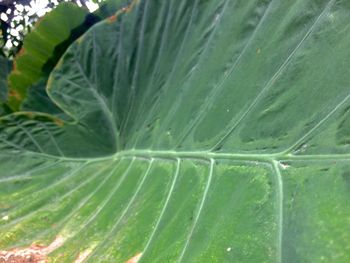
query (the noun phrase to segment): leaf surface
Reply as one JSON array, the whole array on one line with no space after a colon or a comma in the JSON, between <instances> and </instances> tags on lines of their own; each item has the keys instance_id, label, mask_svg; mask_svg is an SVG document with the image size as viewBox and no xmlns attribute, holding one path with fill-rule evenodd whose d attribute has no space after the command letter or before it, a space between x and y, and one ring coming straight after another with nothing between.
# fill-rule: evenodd
<instances>
[{"instance_id":1,"label":"leaf surface","mask_svg":"<svg viewBox=\"0 0 350 263\"><path fill-rule=\"evenodd\" d=\"M347 262L350 258L350 208L349 93L349 80L350 8L348 1L335 0L281 1L274 0L162 1L132 1L113 17L94 26L80 39L72 44L51 74L47 90L50 97L66 115L59 118L46 114L24 112L2 117L0 128L0 202L1 226L0 247L6 249L38 243L49 244L59 236L64 242L47 256L54 262L71 262L82 258L87 262L125 262L137 259L141 262Z\"/></svg>"}]
</instances>

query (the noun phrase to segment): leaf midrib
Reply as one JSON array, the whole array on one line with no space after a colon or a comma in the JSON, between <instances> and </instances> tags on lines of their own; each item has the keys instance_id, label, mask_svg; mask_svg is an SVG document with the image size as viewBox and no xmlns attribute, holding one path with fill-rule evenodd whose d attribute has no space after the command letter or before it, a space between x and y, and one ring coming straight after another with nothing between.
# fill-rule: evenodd
<instances>
[{"instance_id":1,"label":"leaf midrib","mask_svg":"<svg viewBox=\"0 0 350 263\"><path fill-rule=\"evenodd\" d=\"M206 151L176 151L154 150L124 150L111 155L100 157L65 157L36 152L27 151L26 153L32 155L64 161L82 161L93 162L105 160L113 160L126 158L147 159L153 158L160 159L197 159L201 160L220 159L226 159L248 161L266 162L271 163L275 161L281 162L286 161L325 161L340 160L348 161L350 158L350 153L338 154L313 154L297 155L290 153L283 152L271 153L222 153ZM18 153L12 152L16 154Z\"/></svg>"}]
</instances>

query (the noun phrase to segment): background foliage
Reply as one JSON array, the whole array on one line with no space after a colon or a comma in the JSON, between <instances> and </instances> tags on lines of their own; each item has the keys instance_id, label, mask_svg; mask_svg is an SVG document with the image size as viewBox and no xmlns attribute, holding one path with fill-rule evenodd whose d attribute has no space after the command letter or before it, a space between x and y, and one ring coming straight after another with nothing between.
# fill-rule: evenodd
<instances>
[{"instance_id":1,"label":"background foliage","mask_svg":"<svg viewBox=\"0 0 350 263\"><path fill-rule=\"evenodd\" d=\"M0 14L5 14L0 17L0 28L2 37L0 43L0 54L4 56L13 57L20 49L23 43L23 39L26 34L31 31L32 28L36 21L40 18L37 12L33 11L33 6L37 0L2 0L0 3ZM53 9L59 4L63 2L71 2L77 5L87 8L86 2L90 1L93 2L102 2L97 0L48 0L45 9L47 9L47 12Z\"/></svg>"},{"instance_id":2,"label":"background foliage","mask_svg":"<svg viewBox=\"0 0 350 263\"><path fill-rule=\"evenodd\" d=\"M29 110L52 113L59 112L58 108L49 100L45 88L47 79L51 71L70 44L83 34L87 30L98 21L114 14L120 6L120 1L111 0L107 1L91 0L75 0L69 1L57 0L49 0L44 8L41 12L49 12L43 17L39 18L38 13L35 13L36 1L4 1L0 3L1 13L1 26L2 36L1 40L0 53L2 64L7 65L1 69L0 104L0 116L21 110ZM87 6L91 6L92 3L100 5L98 9L92 13L88 10Z\"/></svg>"}]
</instances>

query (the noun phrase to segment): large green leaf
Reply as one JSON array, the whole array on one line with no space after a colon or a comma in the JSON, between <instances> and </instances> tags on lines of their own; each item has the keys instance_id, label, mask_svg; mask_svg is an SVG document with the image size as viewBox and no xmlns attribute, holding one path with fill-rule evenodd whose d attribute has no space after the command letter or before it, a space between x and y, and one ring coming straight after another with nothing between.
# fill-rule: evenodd
<instances>
[{"instance_id":1,"label":"large green leaf","mask_svg":"<svg viewBox=\"0 0 350 263\"><path fill-rule=\"evenodd\" d=\"M141 262L350 262L350 123L349 118L350 48L350 2L346 0L301 0L295 1L261 0L174 0L170 1L144 0L134 1L116 16L96 25L70 47L52 73L47 87L50 98L66 113L65 121L49 115L26 112L13 114L1 119L0 198L1 227L0 247L7 249L38 243L49 245L38 252L53 262L123 262L141 257Z\"/></svg>"}]
</instances>

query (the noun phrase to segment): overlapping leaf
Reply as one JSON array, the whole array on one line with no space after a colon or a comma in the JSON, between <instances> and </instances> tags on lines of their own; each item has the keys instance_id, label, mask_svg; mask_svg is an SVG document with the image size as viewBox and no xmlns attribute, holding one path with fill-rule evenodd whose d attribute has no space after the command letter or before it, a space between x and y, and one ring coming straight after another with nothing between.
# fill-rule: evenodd
<instances>
[{"instance_id":1,"label":"overlapping leaf","mask_svg":"<svg viewBox=\"0 0 350 263\"><path fill-rule=\"evenodd\" d=\"M10 93L9 104L14 110L18 110L20 104L26 97L27 89L38 81L47 74L46 70L51 70L53 65L57 59L57 53L61 53L59 45L64 46L64 41L69 42L69 38L74 38L74 30L79 31L78 27L83 25L87 15L87 11L71 3L65 3L60 5L37 23L35 30L26 36L23 47L17 56L14 61L14 69L9 77Z\"/></svg>"}]
</instances>

